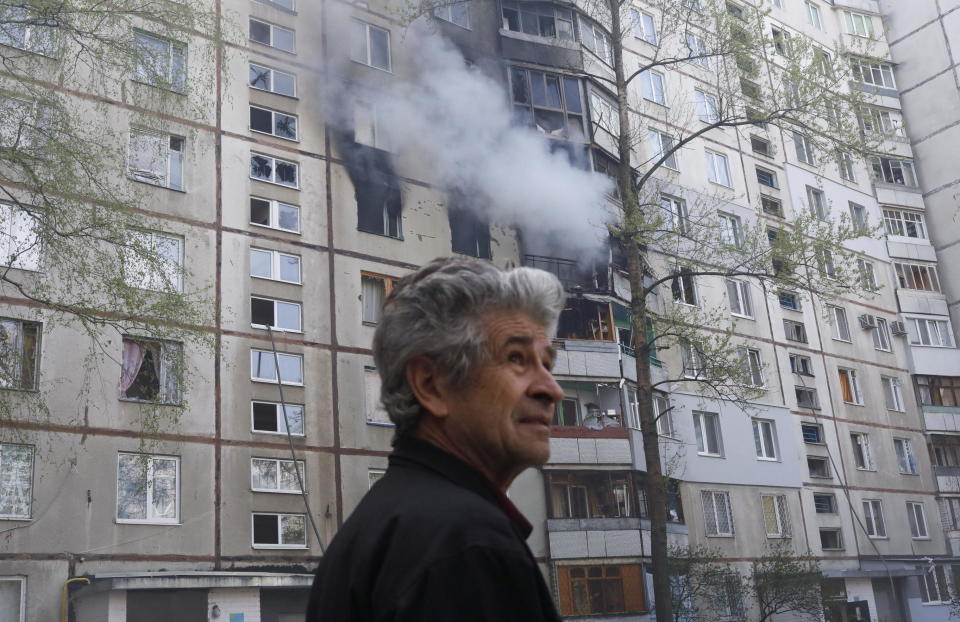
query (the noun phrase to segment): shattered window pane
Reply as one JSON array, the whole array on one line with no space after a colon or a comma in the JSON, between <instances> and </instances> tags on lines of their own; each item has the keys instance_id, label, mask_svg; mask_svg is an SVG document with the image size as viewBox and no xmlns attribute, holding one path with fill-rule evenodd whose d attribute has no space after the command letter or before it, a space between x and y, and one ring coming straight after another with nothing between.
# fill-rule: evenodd
<instances>
[{"instance_id":1,"label":"shattered window pane","mask_svg":"<svg viewBox=\"0 0 960 622\"><path fill-rule=\"evenodd\" d=\"M31 512L33 464L34 458L34 447L26 445L2 444L0 448L0 518L30 518Z\"/></svg>"}]
</instances>

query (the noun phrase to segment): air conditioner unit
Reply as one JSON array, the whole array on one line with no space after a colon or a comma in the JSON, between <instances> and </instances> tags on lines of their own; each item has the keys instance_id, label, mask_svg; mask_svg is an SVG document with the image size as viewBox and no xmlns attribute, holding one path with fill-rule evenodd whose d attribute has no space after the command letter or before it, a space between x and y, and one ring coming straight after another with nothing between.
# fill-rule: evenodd
<instances>
[{"instance_id":1,"label":"air conditioner unit","mask_svg":"<svg viewBox=\"0 0 960 622\"><path fill-rule=\"evenodd\" d=\"M892 334L898 336L903 336L907 335L907 331L904 322L900 321L893 321L890 325Z\"/></svg>"},{"instance_id":2,"label":"air conditioner unit","mask_svg":"<svg viewBox=\"0 0 960 622\"><path fill-rule=\"evenodd\" d=\"M859 320L861 327L866 330L869 329L873 329L877 327L876 317L868 314L863 314L859 316Z\"/></svg>"}]
</instances>

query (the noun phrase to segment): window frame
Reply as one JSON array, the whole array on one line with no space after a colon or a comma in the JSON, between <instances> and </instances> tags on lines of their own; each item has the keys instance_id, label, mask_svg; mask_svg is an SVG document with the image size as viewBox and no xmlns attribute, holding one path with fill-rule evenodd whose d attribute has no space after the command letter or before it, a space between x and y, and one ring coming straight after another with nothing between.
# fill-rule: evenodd
<instances>
[{"instance_id":1,"label":"window frame","mask_svg":"<svg viewBox=\"0 0 960 622\"><path fill-rule=\"evenodd\" d=\"M796 320L783 319L785 338L788 341L792 341L798 343L808 343L809 339L803 322L795 321Z\"/></svg>"},{"instance_id":2,"label":"window frame","mask_svg":"<svg viewBox=\"0 0 960 622\"><path fill-rule=\"evenodd\" d=\"M831 336L833 340L852 343L852 337L849 323L845 308L835 305L827 305L829 315L831 330Z\"/></svg>"},{"instance_id":3,"label":"window frame","mask_svg":"<svg viewBox=\"0 0 960 622\"><path fill-rule=\"evenodd\" d=\"M260 91L267 92L286 97L297 99L297 78L296 74L280 70L258 63L249 61L248 84L249 87ZM250 74L254 72L254 68L268 72L270 84L270 88L262 88L255 85L256 81L250 82ZM274 87L276 83L276 74L281 74L290 78L293 86L293 93L287 93L276 90Z\"/></svg>"},{"instance_id":4,"label":"window frame","mask_svg":"<svg viewBox=\"0 0 960 622\"><path fill-rule=\"evenodd\" d=\"M833 479L832 471L829 458L824 456L812 455L807 455L808 474L810 478L817 479ZM823 474L814 474L814 471L810 467L812 462L824 465Z\"/></svg>"},{"instance_id":5,"label":"window frame","mask_svg":"<svg viewBox=\"0 0 960 622\"><path fill-rule=\"evenodd\" d=\"M894 448L894 452L897 459L898 470L899 474L906 475L919 475L918 463L913 448L911 440L904 438L893 438Z\"/></svg>"},{"instance_id":6,"label":"window frame","mask_svg":"<svg viewBox=\"0 0 960 622\"><path fill-rule=\"evenodd\" d=\"M652 158L653 162L658 161L664 156L667 151L674 148L675 141L670 135L653 128L648 128L648 133L653 153ZM662 161L662 165L668 169L675 171L679 171L678 154L676 150Z\"/></svg>"},{"instance_id":7,"label":"window frame","mask_svg":"<svg viewBox=\"0 0 960 622\"><path fill-rule=\"evenodd\" d=\"M814 508L816 514L837 514L837 508L836 495L832 493L815 492L813 494ZM828 509L826 510L821 510L820 507L823 507L823 503L818 505L817 501L817 497L829 500Z\"/></svg>"},{"instance_id":8,"label":"window frame","mask_svg":"<svg viewBox=\"0 0 960 622\"><path fill-rule=\"evenodd\" d=\"M471 24L470 5L469 1L465 1L436 7L433 11L433 15L438 19L457 26L466 30L471 30ZM465 23L456 20L453 11L454 7L463 7L463 13L466 17Z\"/></svg>"},{"instance_id":9,"label":"window frame","mask_svg":"<svg viewBox=\"0 0 960 622\"><path fill-rule=\"evenodd\" d=\"M871 16L860 13L844 10L845 33L850 35L870 39L875 39L875 34ZM859 17L859 28L857 23Z\"/></svg>"},{"instance_id":10,"label":"window frame","mask_svg":"<svg viewBox=\"0 0 960 622\"><path fill-rule=\"evenodd\" d=\"M5 227L0 233L0 242L5 238L10 242L0 247L0 266L8 266L14 269L29 272L40 272L43 268L43 244L38 233L39 225L36 219L31 216L27 210L9 203L0 202L0 219L9 222L9 228Z\"/></svg>"},{"instance_id":11,"label":"window frame","mask_svg":"<svg viewBox=\"0 0 960 622\"><path fill-rule=\"evenodd\" d=\"M274 402L267 400L251 399L251 420L250 429L251 433L260 434L266 434L287 436L288 432L287 422L289 419L289 413L285 419L282 403ZM274 405L274 417L276 424L276 430L267 430L256 427L256 417L255 412L257 404ZM286 409L296 408L300 408L300 431L289 430L289 435L297 437L305 437L305 408L303 404L285 403Z\"/></svg>"},{"instance_id":12,"label":"window frame","mask_svg":"<svg viewBox=\"0 0 960 622\"><path fill-rule=\"evenodd\" d=\"M302 302L296 301L288 301L255 294L251 294L251 327L257 329L270 329L276 332L281 332L303 334L303 325ZM290 328L274 325L258 324L253 321L253 300L257 300L266 301L272 303L274 323L278 322L279 314L278 309L279 305L289 305L297 307L297 328Z\"/></svg>"},{"instance_id":13,"label":"window frame","mask_svg":"<svg viewBox=\"0 0 960 622\"><path fill-rule=\"evenodd\" d=\"M0 520L29 521L33 519L33 505L34 483L36 476L36 446L22 443L0 443L0 479L5 487L9 485L11 489L18 484L15 480L16 476L26 476L27 482L20 482L21 507L25 501L25 513L0 513ZM8 452L16 453L28 451L28 469L18 469L19 473L13 473L7 470L6 462L10 459L5 457ZM11 469L16 469L16 462ZM11 508L15 505L11 503Z\"/></svg>"},{"instance_id":14,"label":"window frame","mask_svg":"<svg viewBox=\"0 0 960 622\"><path fill-rule=\"evenodd\" d=\"M305 386L305 361L302 353L280 352L276 352L276 357L273 362L273 372L278 374L279 378L260 377L255 375L255 360L254 358L256 353L270 357L274 354L272 350L264 350L257 348L250 348L250 381L264 383L275 385L280 384L287 386ZM300 381L288 380L284 380L282 377L283 368L279 361L284 357L291 357L299 360L300 370Z\"/></svg>"},{"instance_id":15,"label":"window frame","mask_svg":"<svg viewBox=\"0 0 960 622\"><path fill-rule=\"evenodd\" d=\"M248 175L251 180L262 182L289 188L300 190L300 163L256 152L250 152L250 165L248 169ZM293 168L295 179L293 183L287 183L277 180L277 163L292 166ZM254 158L261 158L270 162L270 175L268 179L254 175Z\"/></svg>"},{"instance_id":16,"label":"window frame","mask_svg":"<svg viewBox=\"0 0 960 622\"><path fill-rule=\"evenodd\" d=\"M141 127L133 126L130 131L127 143L126 175L128 179L137 182L181 192L186 192L185 183L186 164L185 160L186 148L186 140L183 136ZM134 135L159 139L161 145L166 144L157 150L157 155L163 154L165 159L165 171L162 178L153 171L139 168L134 165ZM174 141L179 142L179 150L174 147ZM179 153L179 163L173 154ZM178 172L180 180L173 180Z\"/></svg>"},{"instance_id":17,"label":"window frame","mask_svg":"<svg viewBox=\"0 0 960 622\"><path fill-rule=\"evenodd\" d=\"M251 246L249 255L250 257L250 277L253 278L279 282L297 285L302 285L303 279L303 265L302 256L273 249L269 249ZM252 258L254 252L265 253L269 253L271 258L270 276L264 276L253 273L253 262ZM289 280L281 278L281 257L296 258L297 270L297 280Z\"/></svg>"},{"instance_id":18,"label":"window frame","mask_svg":"<svg viewBox=\"0 0 960 622\"><path fill-rule=\"evenodd\" d=\"M864 432L850 432L851 446L854 459L854 465L857 471L876 471L876 465L873 456L870 435Z\"/></svg>"},{"instance_id":19,"label":"window frame","mask_svg":"<svg viewBox=\"0 0 960 622\"><path fill-rule=\"evenodd\" d=\"M116 487L116 498L114 520L116 524L180 524L181 508L181 456L118 451L117 456ZM138 519L120 518L120 494L121 474L120 465L122 456L129 456L136 460L146 460L146 479L143 485L146 496L145 500L146 518ZM151 487L150 483L154 478L154 460L173 460L176 466L174 491L175 495L174 506L174 518L150 517L153 509Z\"/></svg>"},{"instance_id":20,"label":"window frame","mask_svg":"<svg viewBox=\"0 0 960 622\"><path fill-rule=\"evenodd\" d=\"M672 271L673 277L670 282L672 295L674 303L695 307L699 305L700 298L697 286L697 280L694 271L687 267L678 265Z\"/></svg>"},{"instance_id":21,"label":"window frame","mask_svg":"<svg viewBox=\"0 0 960 622\"><path fill-rule=\"evenodd\" d=\"M852 76L855 81L863 84L886 89L897 89L891 64L882 62L872 62L868 59L854 56L851 59ZM875 81L879 77L879 82Z\"/></svg>"},{"instance_id":22,"label":"window frame","mask_svg":"<svg viewBox=\"0 0 960 622\"><path fill-rule=\"evenodd\" d=\"M297 234L301 234L301 206L274 199L270 199L254 195L249 195L250 215L249 224L256 227L260 227L278 231L282 231ZM281 227L280 206L291 208L296 211L297 219L297 225L296 229L292 229ZM253 221L252 206L253 201L260 201L268 204L268 224L264 224Z\"/></svg>"},{"instance_id":23,"label":"window frame","mask_svg":"<svg viewBox=\"0 0 960 622\"><path fill-rule=\"evenodd\" d=\"M870 539L888 539L882 503L882 499L862 499L862 505L864 520L864 530Z\"/></svg>"},{"instance_id":24,"label":"window frame","mask_svg":"<svg viewBox=\"0 0 960 622\"><path fill-rule=\"evenodd\" d=\"M304 550L309 549L307 522L306 514L289 512L290 513L270 512L251 512L251 548L256 549L265 549ZM267 543L256 543L255 538L254 520L256 516L275 516L277 520L277 544ZM297 517L301 517L304 523L304 544L287 544L282 542L283 538L283 517Z\"/></svg>"},{"instance_id":25,"label":"window frame","mask_svg":"<svg viewBox=\"0 0 960 622\"><path fill-rule=\"evenodd\" d=\"M693 411L694 425L694 431L697 441L697 454L700 456L722 458L724 457L724 448L722 436L722 432L718 413L713 413L701 411ZM714 437L711 439L707 430L711 427L705 424L707 419L713 420ZM711 440L716 451L711 451Z\"/></svg>"},{"instance_id":26,"label":"window frame","mask_svg":"<svg viewBox=\"0 0 960 622\"><path fill-rule=\"evenodd\" d=\"M789 511L786 495L780 494L760 494L761 514L765 530L765 534L768 539L786 539L791 537L791 533L789 515ZM767 510L764 506L767 499L771 500L773 506L771 516L775 519L776 525L776 529L771 531L767 519L768 515Z\"/></svg>"},{"instance_id":27,"label":"window frame","mask_svg":"<svg viewBox=\"0 0 960 622\"><path fill-rule=\"evenodd\" d=\"M821 189L806 185L806 192L808 207L812 215L820 220L828 220L830 216L830 211L827 202L825 194Z\"/></svg>"},{"instance_id":28,"label":"window frame","mask_svg":"<svg viewBox=\"0 0 960 622\"><path fill-rule=\"evenodd\" d=\"M728 244L736 248L742 248L744 241L744 235L741 217L720 210L717 215L721 223L721 238ZM750 317L753 317L751 312Z\"/></svg>"},{"instance_id":29,"label":"window frame","mask_svg":"<svg viewBox=\"0 0 960 622\"><path fill-rule=\"evenodd\" d=\"M634 37L645 41L651 44L656 45L658 39L657 36L655 20L653 16L645 11L640 10L631 6L630 11L634 22L631 30Z\"/></svg>"},{"instance_id":30,"label":"window frame","mask_svg":"<svg viewBox=\"0 0 960 622\"><path fill-rule=\"evenodd\" d=\"M881 375L881 384L883 388L885 406L887 410L895 412L905 412L905 407L902 384L900 378L891 376Z\"/></svg>"},{"instance_id":31,"label":"window frame","mask_svg":"<svg viewBox=\"0 0 960 622\"><path fill-rule=\"evenodd\" d=\"M0 582L16 582L20 585L18 608L19 614L15 620L10 620L7 622L26 622L27 602L27 576L19 575L4 575L0 577Z\"/></svg>"},{"instance_id":32,"label":"window frame","mask_svg":"<svg viewBox=\"0 0 960 622\"><path fill-rule=\"evenodd\" d=\"M877 183L900 186L908 188L917 188L919 184L913 159L909 158L890 157L882 155L872 155L868 157L873 181Z\"/></svg>"},{"instance_id":33,"label":"window frame","mask_svg":"<svg viewBox=\"0 0 960 622\"><path fill-rule=\"evenodd\" d=\"M924 605L931 605L948 604L951 600L946 576L945 565L931 564L925 567L921 567L920 584L920 589L921 603ZM935 588L937 599L930 598L933 594L935 590L930 588Z\"/></svg>"},{"instance_id":34,"label":"window frame","mask_svg":"<svg viewBox=\"0 0 960 622\"><path fill-rule=\"evenodd\" d=\"M775 462L780 461L780 457L776 429L776 424L774 420L753 417L751 421L753 432L757 460ZM769 440L764 436L763 429L765 425L769 432Z\"/></svg>"},{"instance_id":35,"label":"window frame","mask_svg":"<svg viewBox=\"0 0 960 622\"><path fill-rule=\"evenodd\" d=\"M727 155L707 149L705 149L705 155L707 163L708 181L722 186L728 188L733 188L732 180ZM722 163L722 167L718 167L718 163ZM720 179L720 173L722 173L723 180Z\"/></svg>"},{"instance_id":36,"label":"window frame","mask_svg":"<svg viewBox=\"0 0 960 622\"><path fill-rule=\"evenodd\" d=\"M922 210L909 210L891 207L883 205L882 210L884 225L884 230L887 236L895 236L916 239L928 239L924 214ZM911 229L914 235L910 234Z\"/></svg>"},{"instance_id":37,"label":"window frame","mask_svg":"<svg viewBox=\"0 0 960 622\"><path fill-rule=\"evenodd\" d=\"M764 168L766 167L755 166L755 171L758 184L762 186L765 186L770 188L779 189L776 172L770 169ZM782 216L782 202L781 204L781 218ZM771 183L767 183L768 180Z\"/></svg>"},{"instance_id":38,"label":"window frame","mask_svg":"<svg viewBox=\"0 0 960 622\"><path fill-rule=\"evenodd\" d=\"M295 30L274 24L261 19L250 16L248 27L248 40L252 42L295 55L296 53L296 39ZM250 31L253 22L267 26L270 35L269 42L260 41L252 37ZM291 49L287 49L276 45L277 41L275 31L284 31L290 34Z\"/></svg>"},{"instance_id":39,"label":"window frame","mask_svg":"<svg viewBox=\"0 0 960 622\"><path fill-rule=\"evenodd\" d=\"M790 363L791 373L803 376L814 377L811 357L796 353L788 353L788 359ZM799 364L802 360L803 364Z\"/></svg>"},{"instance_id":40,"label":"window frame","mask_svg":"<svg viewBox=\"0 0 960 622\"><path fill-rule=\"evenodd\" d=\"M19 318L0 317L0 328L5 324L14 324L16 328L15 342L13 346L17 351L14 364L19 372L19 383L13 383L13 372L10 377L11 383L7 385L0 371L0 390L28 391L34 392L39 390L43 342L43 324ZM24 364L24 357L28 355L24 351L24 332L26 326L34 330L32 350L33 362L28 371ZM7 329L1 329L0 334L0 353L6 354L10 353L6 346L9 335ZM30 386L25 386L24 380L25 374ZM5 363L0 362L0 367Z\"/></svg>"},{"instance_id":41,"label":"window frame","mask_svg":"<svg viewBox=\"0 0 960 622\"><path fill-rule=\"evenodd\" d=\"M276 110L261 105L253 104L249 104L250 117L249 130L251 132L275 137L293 142L300 142L300 131L299 115ZM271 131L266 131L254 128L252 116L254 110L269 113L271 122ZM294 120L294 134L292 137L276 133L277 121L277 115L290 118Z\"/></svg>"},{"instance_id":42,"label":"window frame","mask_svg":"<svg viewBox=\"0 0 960 622\"><path fill-rule=\"evenodd\" d=\"M278 494L288 494L299 495L303 494L303 490L298 488L294 489L285 489L280 487L282 465L296 465L295 468L299 470L299 480L305 488L307 487L305 466L305 461L299 459L295 461L290 459L256 456L250 456L250 488L251 492L258 492ZM269 462L273 463L276 470L276 488L264 488L255 486L255 474L254 461ZM296 479L296 472L293 477Z\"/></svg>"},{"instance_id":43,"label":"window frame","mask_svg":"<svg viewBox=\"0 0 960 622\"><path fill-rule=\"evenodd\" d=\"M821 550L827 551L844 550L845 546L842 529L838 527L819 527L818 531L820 540ZM837 546L833 547L828 547L823 544L823 536L824 532L834 533L837 537Z\"/></svg>"},{"instance_id":44,"label":"window frame","mask_svg":"<svg viewBox=\"0 0 960 622\"><path fill-rule=\"evenodd\" d=\"M641 95L644 100L652 102L665 107L667 106L666 100L665 77L663 73L653 70L645 70L640 73Z\"/></svg>"},{"instance_id":45,"label":"window frame","mask_svg":"<svg viewBox=\"0 0 960 622\"><path fill-rule=\"evenodd\" d=\"M725 278L725 282L731 315L742 318L749 319L755 319L750 284L748 281L730 278ZM736 301L736 311L735 309L734 301Z\"/></svg>"},{"instance_id":46,"label":"window frame","mask_svg":"<svg viewBox=\"0 0 960 622\"><path fill-rule=\"evenodd\" d=\"M127 273L126 269L135 269L140 260L128 247L120 251L125 255L121 267L125 282L130 287L149 291L162 292L170 291L162 285L165 278L169 280L174 292L183 292L185 253L185 240L183 236L160 231L149 230L131 229L129 234L134 237L140 237L139 243L159 255L160 243L168 245L175 243L177 255L175 265L169 266L166 270L174 272L165 276L156 270L159 266L144 265L142 272ZM170 259L169 257L155 258L159 263Z\"/></svg>"},{"instance_id":47,"label":"window frame","mask_svg":"<svg viewBox=\"0 0 960 622\"><path fill-rule=\"evenodd\" d=\"M186 43L178 41L137 28L135 28L133 49L135 54L132 81L149 86L166 90L183 95L187 91L188 65L188 47ZM165 45L167 59L164 76L152 76L160 79L159 83L150 80L151 76L143 74L149 69L141 69L141 62L145 60L136 50L140 46L139 39L143 38ZM181 76L173 75L176 69L175 50L179 50Z\"/></svg>"},{"instance_id":48,"label":"window frame","mask_svg":"<svg viewBox=\"0 0 960 622\"><path fill-rule=\"evenodd\" d=\"M808 24L819 30L823 30L822 13L817 5L809 0L806 0L805 6Z\"/></svg>"},{"instance_id":49,"label":"window frame","mask_svg":"<svg viewBox=\"0 0 960 622\"><path fill-rule=\"evenodd\" d=\"M701 490L701 505L703 510L704 520L704 529L706 537L727 537L731 538L735 537L735 526L732 506L730 500L729 491L711 490ZM717 502L718 498L723 500L724 512L729 527L729 531L720 531L720 513ZM713 507L713 517L708 516L708 509L706 501L708 494L711 499L711 504ZM710 532L715 530L715 534Z\"/></svg>"},{"instance_id":50,"label":"window frame","mask_svg":"<svg viewBox=\"0 0 960 622\"><path fill-rule=\"evenodd\" d=\"M793 138L797 159L802 162L811 166L816 166L817 162L813 147L808 137L796 131L793 131Z\"/></svg>"},{"instance_id":51,"label":"window frame","mask_svg":"<svg viewBox=\"0 0 960 622\"><path fill-rule=\"evenodd\" d=\"M950 319L942 319L906 317L908 332L908 343L913 346L944 348L955 348ZM931 338L936 333L938 343L934 343ZM929 342L924 343L924 334ZM918 338L914 341L914 333Z\"/></svg>"},{"instance_id":52,"label":"window frame","mask_svg":"<svg viewBox=\"0 0 960 622\"><path fill-rule=\"evenodd\" d=\"M183 384L181 376L175 376L176 386L168 387L171 361L182 367L184 354L182 342L144 337L136 335L124 334L121 339L121 348L123 348L123 343L128 341L141 343L159 344L160 350L160 361L153 360L154 365L160 365L157 381L158 385L158 394L156 399L142 399L125 395L139 375L142 368L138 368L137 373L131 380L130 385L125 389L120 385L118 395L119 401L148 404L171 405L178 405L182 403ZM123 358L121 354L121 384L123 380ZM173 396L168 392L168 388L173 388Z\"/></svg>"},{"instance_id":53,"label":"window frame","mask_svg":"<svg viewBox=\"0 0 960 622\"><path fill-rule=\"evenodd\" d=\"M360 271L361 280L360 284L361 294L361 321L363 325L374 326L379 323L379 315L376 320L366 320L366 310L362 300L363 292L363 283L364 279L378 280L383 282L383 300L386 300L387 297L400 280L399 278L365 271Z\"/></svg>"},{"instance_id":54,"label":"window frame","mask_svg":"<svg viewBox=\"0 0 960 622\"><path fill-rule=\"evenodd\" d=\"M801 422L801 437L805 444L820 445L825 445L825 440L824 429L822 424L814 422ZM809 440L805 431L805 428L813 429L816 430L817 436L816 435L817 440Z\"/></svg>"}]
</instances>

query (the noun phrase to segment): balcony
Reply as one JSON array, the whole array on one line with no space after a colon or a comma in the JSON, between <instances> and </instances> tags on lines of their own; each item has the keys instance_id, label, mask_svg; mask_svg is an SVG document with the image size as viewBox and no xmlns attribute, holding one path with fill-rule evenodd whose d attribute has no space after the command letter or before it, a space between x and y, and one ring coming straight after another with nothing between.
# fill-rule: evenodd
<instances>
[{"instance_id":1,"label":"balcony","mask_svg":"<svg viewBox=\"0 0 960 622\"><path fill-rule=\"evenodd\" d=\"M922 405L925 427L928 432L944 432L960 435L960 406L942 406Z\"/></svg>"},{"instance_id":2,"label":"balcony","mask_svg":"<svg viewBox=\"0 0 960 622\"><path fill-rule=\"evenodd\" d=\"M543 270L555 275L566 290L578 290L586 292L610 292L609 266L599 262L586 266L574 260L557 257L529 254L525 254L523 258L523 265Z\"/></svg>"},{"instance_id":3,"label":"balcony","mask_svg":"<svg viewBox=\"0 0 960 622\"><path fill-rule=\"evenodd\" d=\"M936 466L933 468L937 481L937 487L939 492L956 493L960 492L960 467L956 466Z\"/></svg>"}]
</instances>

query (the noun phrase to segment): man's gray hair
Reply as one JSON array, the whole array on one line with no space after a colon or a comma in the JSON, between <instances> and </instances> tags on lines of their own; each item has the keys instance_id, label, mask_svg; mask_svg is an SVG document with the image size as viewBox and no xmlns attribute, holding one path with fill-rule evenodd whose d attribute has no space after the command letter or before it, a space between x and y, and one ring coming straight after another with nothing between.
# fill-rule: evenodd
<instances>
[{"instance_id":1,"label":"man's gray hair","mask_svg":"<svg viewBox=\"0 0 960 622\"><path fill-rule=\"evenodd\" d=\"M539 325L553 338L565 298L563 287L555 276L543 270L524 267L503 270L486 261L461 257L447 257L433 260L416 272L401 279L386 300L374 338L373 349L375 362L381 379L381 402L396 427L394 443L416 430L422 409L406 380L406 366L413 357L425 356L435 362L446 375L445 380L456 387L463 386L477 365L482 363L487 352L483 315L494 311L522 312Z\"/></svg>"}]
</instances>

